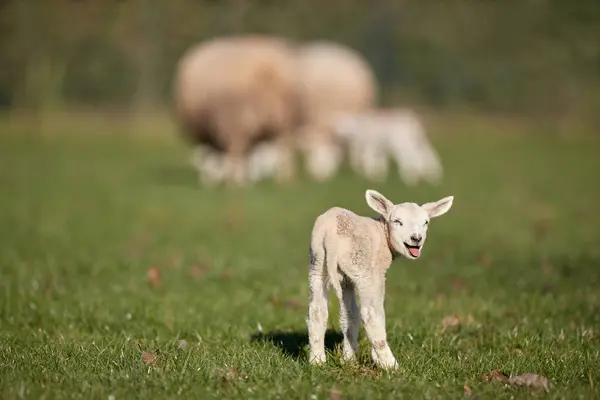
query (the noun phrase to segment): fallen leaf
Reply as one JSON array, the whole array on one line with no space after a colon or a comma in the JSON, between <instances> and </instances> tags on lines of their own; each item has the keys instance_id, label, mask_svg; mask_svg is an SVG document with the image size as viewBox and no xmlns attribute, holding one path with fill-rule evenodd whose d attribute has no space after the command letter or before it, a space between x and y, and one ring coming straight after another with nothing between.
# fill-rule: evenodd
<instances>
[{"instance_id":1,"label":"fallen leaf","mask_svg":"<svg viewBox=\"0 0 600 400\"><path fill-rule=\"evenodd\" d=\"M466 396L470 396L472 395L472 391L470 387L469 386L465 384L463 388L464 392L465 397Z\"/></svg>"},{"instance_id":2,"label":"fallen leaf","mask_svg":"<svg viewBox=\"0 0 600 400\"><path fill-rule=\"evenodd\" d=\"M511 376L508 380L509 384L517 386L523 386L532 389L542 389L547 392L549 392L550 387L548 379L546 377L532 373L525 373L520 375L515 376Z\"/></svg>"},{"instance_id":3,"label":"fallen leaf","mask_svg":"<svg viewBox=\"0 0 600 400\"><path fill-rule=\"evenodd\" d=\"M330 388L330 400L341 400L341 392L340 390L336 388L332 388L331 390Z\"/></svg>"},{"instance_id":4,"label":"fallen leaf","mask_svg":"<svg viewBox=\"0 0 600 400\"><path fill-rule=\"evenodd\" d=\"M157 355L154 353L143 352L142 355L142 362L147 365L150 366L155 364L157 360Z\"/></svg>"},{"instance_id":5,"label":"fallen leaf","mask_svg":"<svg viewBox=\"0 0 600 400\"><path fill-rule=\"evenodd\" d=\"M149 285L153 287L157 287L161 285L162 279L161 274L159 269L155 267L151 267L148 271L147 274L147 278Z\"/></svg>"},{"instance_id":6,"label":"fallen leaf","mask_svg":"<svg viewBox=\"0 0 600 400\"><path fill-rule=\"evenodd\" d=\"M507 383L508 381L508 376L498 370L493 370L492 372L483 375L482 378L483 381L494 381L503 383Z\"/></svg>"},{"instance_id":7,"label":"fallen leaf","mask_svg":"<svg viewBox=\"0 0 600 400\"><path fill-rule=\"evenodd\" d=\"M454 314L444 318L442 322L442 326L440 332L440 334L444 333L448 328L458 327L459 326L461 322L459 318Z\"/></svg>"}]
</instances>

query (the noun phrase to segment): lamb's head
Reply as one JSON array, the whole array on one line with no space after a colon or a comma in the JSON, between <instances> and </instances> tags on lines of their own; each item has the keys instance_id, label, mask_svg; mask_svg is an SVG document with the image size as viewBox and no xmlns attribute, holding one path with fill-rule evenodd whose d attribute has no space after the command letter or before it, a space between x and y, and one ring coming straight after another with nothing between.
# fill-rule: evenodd
<instances>
[{"instance_id":1,"label":"lamb's head","mask_svg":"<svg viewBox=\"0 0 600 400\"><path fill-rule=\"evenodd\" d=\"M435 202L426 203L422 205L410 202L394 204L380 193L374 190L366 190L366 200L368 205L382 216L387 226L391 250L404 256L409 259L416 259L420 256L422 248L425 242L430 219L443 215L451 208L453 201L453 196L449 196Z\"/></svg>"}]
</instances>

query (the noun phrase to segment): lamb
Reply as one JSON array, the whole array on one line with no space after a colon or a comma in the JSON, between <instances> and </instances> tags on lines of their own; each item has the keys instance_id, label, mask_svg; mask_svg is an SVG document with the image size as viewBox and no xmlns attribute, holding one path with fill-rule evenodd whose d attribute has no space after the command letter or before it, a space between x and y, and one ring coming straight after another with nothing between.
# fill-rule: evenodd
<instances>
[{"instance_id":1,"label":"lamb","mask_svg":"<svg viewBox=\"0 0 600 400\"><path fill-rule=\"evenodd\" d=\"M343 334L343 360L348 361L354 359L358 348L358 336L361 320L365 327L367 336L372 345L371 354L373 360L381 369L397 369L398 364L387 342L384 307L386 273L393 259L399 255L414 261L420 257L426 239L429 220L447 213L453 204L453 196L421 205L411 202L394 204L379 192L369 189L365 194L367 204L381 216L375 218L360 216L346 209L338 207L330 208L316 219L312 232L310 247L309 288L309 307L307 321L310 350L309 363L320 364L326 361L324 339L328 317L328 292L332 286L340 302L340 323ZM356 302L355 289L361 302L360 309Z\"/></svg>"},{"instance_id":2,"label":"lamb","mask_svg":"<svg viewBox=\"0 0 600 400\"><path fill-rule=\"evenodd\" d=\"M404 183L412 186L422 179L432 184L437 184L442 180L443 170L439 156L427 138L424 127L418 115L413 110L395 109L381 109L352 114L338 114L333 123L333 131L340 137L344 139L352 151L360 156L355 158L353 167L356 171L360 171L366 178L372 181L382 181L387 176L388 154L396 162L399 174Z\"/></svg>"}]
</instances>

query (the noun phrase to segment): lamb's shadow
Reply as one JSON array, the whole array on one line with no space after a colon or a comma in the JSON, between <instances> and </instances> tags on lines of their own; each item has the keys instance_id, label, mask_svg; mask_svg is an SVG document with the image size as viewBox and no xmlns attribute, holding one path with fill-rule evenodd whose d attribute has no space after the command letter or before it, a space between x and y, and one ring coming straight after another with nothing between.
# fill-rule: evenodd
<instances>
[{"instance_id":1,"label":"lamb's shadow","mask_svg":"<svg viewBox=\"0 0 600 400\"><path fill-rule=\"evenodd\" d=\"M308 336L307 332L300 332L294 331L290 332L280 331L275 331L267 333L256 333L251 336L251 342L267 342L272 344L279 349L286 355L293 357L294 359L298 360L304 356L304 347L308 345ZM331 351L335 349L336 345L342 342L343 338L342 334L339 332L327 329L325 337L325 344L326 350Z\"/></svg>"}]
</instances>

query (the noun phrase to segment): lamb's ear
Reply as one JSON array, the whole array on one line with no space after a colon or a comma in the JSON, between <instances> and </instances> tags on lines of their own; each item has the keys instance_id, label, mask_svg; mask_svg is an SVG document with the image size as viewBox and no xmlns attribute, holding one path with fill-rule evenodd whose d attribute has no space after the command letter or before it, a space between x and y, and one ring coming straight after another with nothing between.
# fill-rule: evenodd
<instances>
[{"instance_id":1,"label":"lamb's ear","mask_svg":"<svg viewBox=\"0 0 600 400\"><path fill-rule=\"evenodd\" d=\"M453 203L453 196L449 196L435 202L426 203L421 206L429 213L430 218L434 218L442 215L449 211Z\"/></svg>"},{"instance_id":2,"label":"lamb's ear","mask_svg":"<svg viewBox=\"0 0 600 400\"><path fill-rule=\"evenodd\" d=\"M366 191L365 195L367 203L372 209L387 218L390 214L393 207L393 203L384 196L378 192L370 189Z\"/></svg>"}]
</instances>

